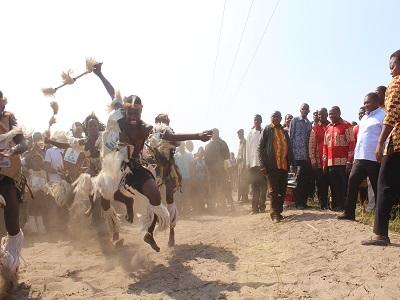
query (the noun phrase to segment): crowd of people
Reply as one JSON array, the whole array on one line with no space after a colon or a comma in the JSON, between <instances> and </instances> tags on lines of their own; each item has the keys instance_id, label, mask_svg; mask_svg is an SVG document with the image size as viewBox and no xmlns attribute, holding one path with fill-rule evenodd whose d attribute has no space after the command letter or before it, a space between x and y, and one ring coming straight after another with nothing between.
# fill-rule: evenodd
<instances>
[{"instance_id":1,"label":"crowd of people","mask_svg":"<svg viewBox=\"0 0 400 300\"><path fill-rule=\"evenodd\" d=\"M267 194L270 201L269 213L273 222L282 222L285 201L288 197L288 179L293 178L292 192L295 208L301 210L309 208L309 199L316 195L321 210L340 211L339 220L355 220L356 203L359 195L363 205L368 203L367 209L375 211L374 237L362 243L366 245L389 245L388 226L391 209L399 197L397 166L400 161L400 49L390 56L391 82L387 89L383 85L366 94L359 112L359 125L350 123L341 117L341 109L337 106L315 110L309 121L310 107L305 103L300 106L299 116L286 115L282 123L281 111L273 111L268 126L262 127L263 117L259 114L255 115L252 126L246 137L244 129L238 129L239 147L236 157L216 129L190 134L178 134L172 131L168 114L157 114L152 126L141 120L142 100L137 96L120 97L103 73L101 63L95 65L93 72L101 81L111 98L110 113L107 123L102 123L93 112L82 122L74 122L68 131L51 131L54 121L50 121L49 131L26 135L18 126L15 116L4 109L8 100L0 91L0 203L4 210L4 221L7 234L2 240L0 252L1 266L12 274L17 274L24 236L21 228L27 221L39 233L67 230L75 218L91 218L91 225L95 228L102 224L108 228L111 244L119 248L124 242L120 235L120 216L114 208L114 200L122 203L126 209L125 220L132 224L134 217L133 204L140 193L147 199L143 225L146 232L143 239L155 251L161 251L152 234L157 226L159 230L169 229L169 246L175 246L175 229L178 213L204 213L235 208L234 202L245 203L251 201L251 214L265 213L267 209ZM193 140L210 141L194 153ZM19 207L23 199L28 205L23 219ZM57 114L58 106L53 103L53 112ZM237 191L237 200L232 199ZM161 204L164 197L166 205Z\"/></svg>"},{"instance_id":2,"label":"crowd of people","mask_svg":"<svg viewBox=\"0 0 400 300\"><path fill-rule=\"evenodd\" d=\"M367 210L375 210L374 234L370 240L363 241L362 245L388 245L390 241L388 235L388 226L392 210L400 197L396 170L400 148L399 134L400 115L399 111L400 91L400 49L391 55L389 64L392 80L388 87L379 86L372 92L366 94L359 112L359 123L346 121L341 116L341 108L333 105L329 110L324 107L314 111L312 121L308 119L310 108L306 102L300 106L300 115L296 117L290 114L286 114L283 125L281 111L272 112L270 123L265 128L261 127L262 117L257 114L254 118L254 125L245 140L243 128L237 132L240 142L237 161L243 162L238 165L238 194L240 199L248 200L249 184L252 192L252 213L264 212L266 199L265 191L268 190L270 201L270 217L275 222L280 222L283 218L282 214L287 193L289 173L295 176L295 183L292 187L295 207L300 210L309 208L308 200L316 194L320 209L342 212L337 219L354 221L356 216L356 204L359 197L363 210L365 204Z\"/></svg>"}]
</instances>

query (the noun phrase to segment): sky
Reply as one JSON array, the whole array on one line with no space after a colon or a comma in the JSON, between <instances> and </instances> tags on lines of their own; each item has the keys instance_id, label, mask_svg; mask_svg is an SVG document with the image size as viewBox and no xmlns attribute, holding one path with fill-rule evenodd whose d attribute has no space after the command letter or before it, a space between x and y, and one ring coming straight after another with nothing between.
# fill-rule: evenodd
<instances>
[{"instance_id":1,"label":"sky","mask_svg":"<svg viewBox=\"0 0 400 300\"><path fill-rule=\"evenodd\" d=\"M82 120L93 111L105 123L107 119L106 105L111 101L99 79L93 74L85 75L74 84L58 90L54 99L44 96L40 88L55 87L61 83L60 73L71 68L76 76L84 71L86 56L103 62L103 73L123 95L137 94L142 100L144 105L142 120L152 124L157 113L169 113L173 130L180 133L196 132L217 127L233 152L237 152L238 144L236 133L242 127L246 135L251 128L254 114L262 114L266 126L269 122L270 114L276 110L297 115L301 104L307 102L313 111L321 107L341 106L343 118L349 121L357 120L357 113L365 95L380 85L387 85L390 80L388 64L390 54L400 47L397 36L398 0L220 0L195 0L67 1L48 0L26 1L0 1L0 89L9 101L7 109L14 112L20 124L29 129L45 130L51 115L50 101L57 100L60 110L54 130L70 128L73 122Z\"/></svg>"}]
</instances>

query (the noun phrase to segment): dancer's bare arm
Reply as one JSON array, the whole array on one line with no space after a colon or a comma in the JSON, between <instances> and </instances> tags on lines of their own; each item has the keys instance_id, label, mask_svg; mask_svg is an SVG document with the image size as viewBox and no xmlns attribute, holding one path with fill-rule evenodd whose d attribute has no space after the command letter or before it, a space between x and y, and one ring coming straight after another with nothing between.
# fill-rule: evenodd
<instances>
[{"instance_id":1,"label":"dancer's bare arm","mask_svg":"<svg viewBox=\"0 0 400 300\"><path fill-rule=\"evenodd\" d=\"M115 97L115 90L113 86L111 84L105 77L102 72L101 67L102 67L102 63L99 63L94 66L94 68L93 73L97 75L100 79L105 87L111 98L114 99Z\"/></svg>"},{"instance_id":2,"label":"dancer's bare arm","mask_svg":"<svg viewBox=\"0 0 400 300\"><path fill-rule=\"evenodd\" d=\"M209 141L212 135L212 131L210 129L209 131L205 131L200 133L190 134L176 134L168 132L168 131L163 134L162 138L169 141L174 142L190 140L199 140L204 142Z\"/></svg>"}]
</instances>

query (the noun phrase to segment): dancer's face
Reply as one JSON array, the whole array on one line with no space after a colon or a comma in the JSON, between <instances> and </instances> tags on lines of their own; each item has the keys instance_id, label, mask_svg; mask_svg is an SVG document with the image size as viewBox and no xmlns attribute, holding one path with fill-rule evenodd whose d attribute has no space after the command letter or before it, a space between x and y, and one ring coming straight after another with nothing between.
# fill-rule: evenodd
<instances>
[{"instance_id":1,"label":"dancer's face","mask_svg":"<svg viewBox=\"0 0 400 300\"><path fill-rule=\"evenodd\" d=\"M128 108L126 111L126 116L127 122L131 125L136 125L141 119L141 117L142 109L140 109Z\"/></svg>"},{"instance_id":2,"label":"dancer's face","mask_svg":"<svg viewBox=\"0 0 400 300\"><path fill-rule=\"evenodd\" d=\"M97 120L95 119L90 119L88 123L88 135L91 136L98 136L99 132L99 124Z\"/></svg>"}]
</instances>

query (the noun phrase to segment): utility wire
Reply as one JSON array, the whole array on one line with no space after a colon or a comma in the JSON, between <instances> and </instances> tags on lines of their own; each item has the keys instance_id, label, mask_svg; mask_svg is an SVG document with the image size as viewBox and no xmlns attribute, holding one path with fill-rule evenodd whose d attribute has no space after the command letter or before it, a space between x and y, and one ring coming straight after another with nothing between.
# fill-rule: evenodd
<instances>
[{"instance_id":1,"label":"utility wire","mask_svg":"<svg viewBox=\"0 0 400 300\"><path fill-rule=\"evenodd\" d=\"M251 0L251 4L249 8L245 22L241 34L236 50L234 57L233 63L232 63L225 86L224 91L224 95L226 91L232 75L233 70L235 66L240 48L242 43L243 37L247 27L248 22L252 9L254 2L254 0Z\"/></svg>"},{"instance_id":2,"label":"utility wire","mask_svg":"<svg viewBox=\"0 0 400 300\"><path fill-rule=\"evenodd\" d=\"M216 56L215 58L213 70L212 80L210 88L209 97L209 98L211 97L211 93L213 89L215 81L215 76L216 72L217 62L219 57L219 53L221 41L223 25L224 21L226 4L227 0L225 0L224 3L221 20L220 24L219 35L217 46Z\"/></svg>"},{"instance_id":3,"label":"utility wire","mask_svg":"<svg viewBox=\"0 0 400 300\"><path fill-rule=\"evenodd\" d=\"M251 66L256 56L265 36L267 32L274 15L278 7L281 0L277 0L277 1L271 15L266 24L263 31L262 36L261 36L250 60L240 81L237 87L236 91L233 97L234 100L237 96L245 80Z\"/></svg>"}]
</instances>

